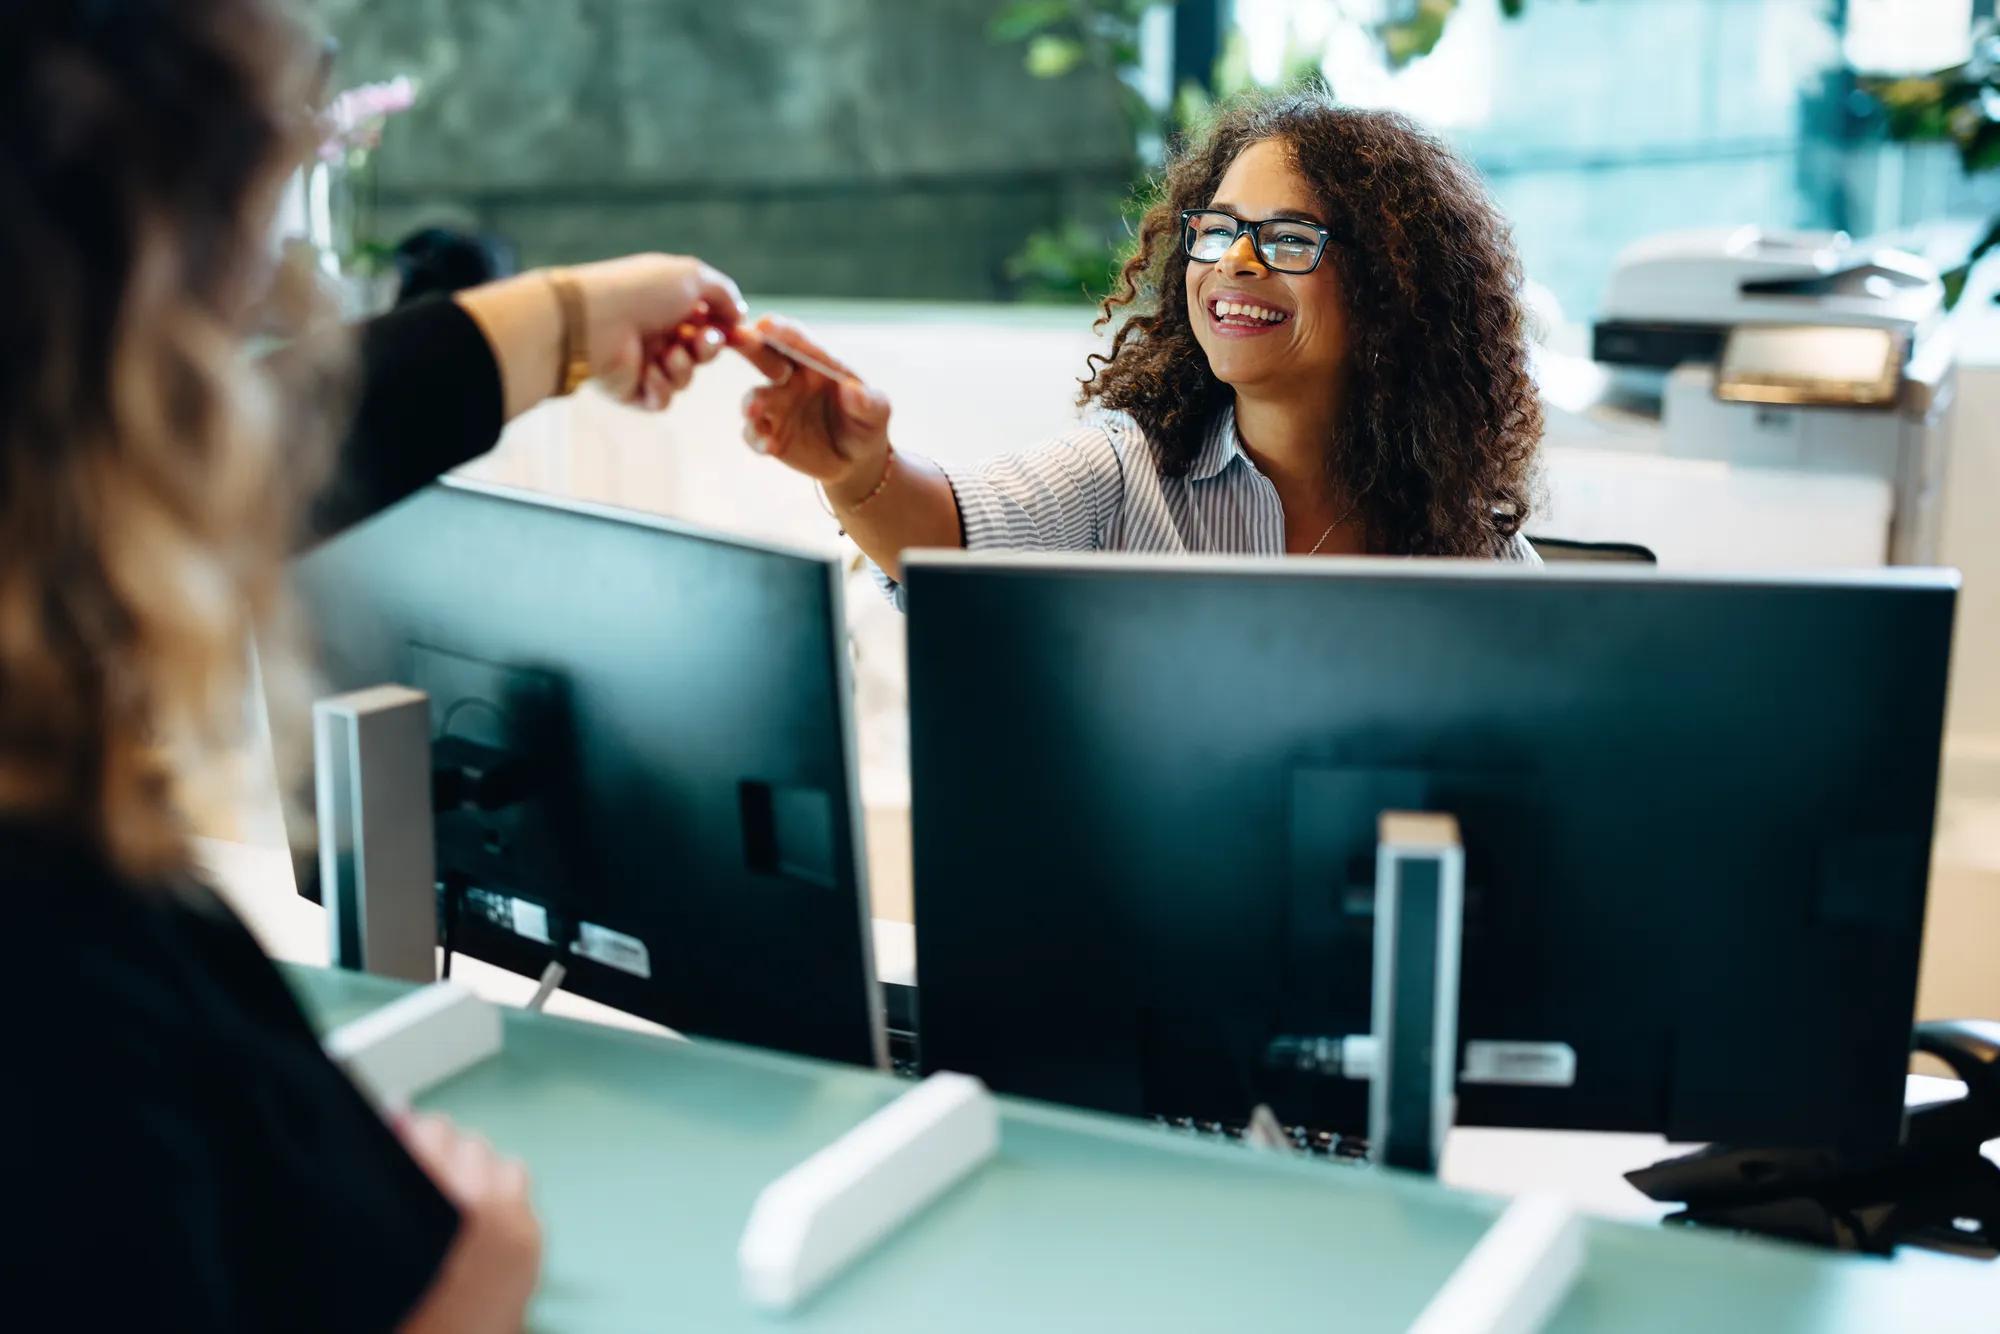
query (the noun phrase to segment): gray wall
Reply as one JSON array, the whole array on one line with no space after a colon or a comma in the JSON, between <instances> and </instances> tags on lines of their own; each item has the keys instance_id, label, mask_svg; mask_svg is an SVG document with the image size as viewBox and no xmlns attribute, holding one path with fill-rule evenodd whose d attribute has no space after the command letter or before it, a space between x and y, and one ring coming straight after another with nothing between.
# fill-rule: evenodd
<instances>
[{"instance_id":1,"label":"gray wall","mask_svg":"<svg viewBox=\"0 0 2000 1334\"><path fill-rule=\"evenodd\" d=\"M338 85L408 73L423 81L420 106L391 124L378 162L376 237L390 241L420 223L476 224L512 239L527 263L571 261L647 248L698 253L727 268L754 292L984 299L1005 294L1004 263L1029 232L1071 215L1103 217L1128 180L1126 135L1114 82L1084 71L1050 83L1025 74L1019 46L995 45L985 31L997 0L315 0L314 8L341 44Z\"/></svg>"}]
</instances>

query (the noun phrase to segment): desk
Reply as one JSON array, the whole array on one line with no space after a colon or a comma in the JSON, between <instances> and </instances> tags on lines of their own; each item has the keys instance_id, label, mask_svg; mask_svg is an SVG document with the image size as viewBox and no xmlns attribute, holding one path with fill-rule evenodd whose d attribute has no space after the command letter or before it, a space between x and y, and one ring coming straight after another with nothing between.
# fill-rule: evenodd
<instances>
[{"instance_id":1,"label":"desk","mask_svg":"<svg viewBox=\"0 0 2000 1334\"><path fill-rule=\"evenodd\" d=\"M1456 1127L1449 1132L1440 1169L1441 1181L1460 1189L1509 1197L1530 1190L1557 1194L1581 1210L1599 1217L1653 1223L1674 1210L1643 1195L1623 1179L1624 1174L1693 1147L1671 1144L1659 1135ZM324 966L329 957L324 910L296 894L288 855L279 850L205 838L196 844L204 872L274 958L288 963ZM536 981L462 956L454 963L454 979L494 1003L518 1009L536 992ZM874 924L876 964L883 981L909 984L915 980L914 930L906 923L877 919ZM660 1036L674 1036L667 1028L573 994L558 991L547 1004L548 1014ZM1961 1087L1953 1081L1911 1076L1912 1103L1955 1097ZM1987 1153L2000 1163L2000 1140ZM2000 1262L1996 1262L1994 1281L2000 1285Z\"/></svg>"},{"instance_id":2,"label":"desk","mask_svg":"<svg viewBox=\"0 0 2000 1334\"><path fill-rule=\"evenodd\" d=\"M437 1088L422 1105L451 1114L531 1165L548 1238L547 1270L531 1323L536 1330L922 1330L1403 1330L1496 1215L1499 1204L1408 1175L1263 1155L1240 1147L1181 1140L1137 1123L1004 1098L1001 1155L790 1318L762 1316L739 1299L734 1250L758 1190L906 1088L885 1075L715 1044L683 1042L509 1010L504 1053ZM1918 1253L1890 1261L1827 1255L1770 1243L1592 1220L1586 1271L1552 1331L1686 1332L1992 1331L2000 1276L1987 1267ZM323 1026L353 1018L408 989L388 980L293 966L287 976Z\"/></svg>"},{"instance_id":3,"label":"desk","mask_svg":"<svg viewBox=\"0 0 2000 1334\"><path fill-rule=\"evenodd\" d=\"M1533 1189L1561 1194L1575 1206L1602 1217L1655 1222L1673 1210L1644 1196L1623 1179L1623 1173L1661 1160L1680 1149L1656 1135L1559 1133L1461 1127L1450 1131L1440 1177L1452 1186L1506 1196ZM196 843L203 871L275 959L322 967L330 961L324 910L296 894L289 857L281 850L203 838ZM519 1008L535 994L535 981L463 956L454 961L454 979L494 1003ZM914 930L908 923L875 919L874 940L877 969L883 981L908 985L915 981ZM667 1028L560 990L548 1001L547 1013L657 1035L671 1035Z\"/></svg>"}]
</instances>

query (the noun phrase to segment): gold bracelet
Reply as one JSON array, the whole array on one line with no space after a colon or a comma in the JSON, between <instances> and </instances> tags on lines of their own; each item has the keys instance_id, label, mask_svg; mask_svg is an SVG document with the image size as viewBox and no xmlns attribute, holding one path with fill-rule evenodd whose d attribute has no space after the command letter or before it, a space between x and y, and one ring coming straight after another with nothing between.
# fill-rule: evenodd
<instances>
[{"instance_id":1,"label":"gold bracelet","mask_svg":"<svg viewBox=\"0 0 2000 1334\"><path fill-rule=\"evenodd\" d=\"M847 513L856 513L876 499L886 487L890 478L895 458L895 452L892 444L886 451L883 470L875 486L864 496L852 504L844 507Z\"/></svg>"},{"instance_id":2,"label":"gold bracelet","mask_svg":"<svg viewBox=\"0 0 2000 1334\"><path fill-rule=\"evenodd\" d=\"M583 294L573 276L565 269L549 269L544 275L557 300L562 325L556 393L558 397L574 394L592 375Z\"/></svg>"}]
</instances>

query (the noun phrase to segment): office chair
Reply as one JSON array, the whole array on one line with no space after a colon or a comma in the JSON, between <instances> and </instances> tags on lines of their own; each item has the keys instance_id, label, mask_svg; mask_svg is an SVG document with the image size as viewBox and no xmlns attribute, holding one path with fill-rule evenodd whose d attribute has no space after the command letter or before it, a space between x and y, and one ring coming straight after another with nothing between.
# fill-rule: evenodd
<instances>
[{"instance_id":1,"label":"office chair","mask_svg":"<svg viewBox=\"0 0 2000 1334\"><path fill-rule=\"evenodd\" d=\"M1566 562L1597 562L1658 564L1658 558L1651 549L1639 544L1618 542L1587 542L1567 539L1530 536L1528 542L1545 563Z\"/></svg>"}]
</instances>

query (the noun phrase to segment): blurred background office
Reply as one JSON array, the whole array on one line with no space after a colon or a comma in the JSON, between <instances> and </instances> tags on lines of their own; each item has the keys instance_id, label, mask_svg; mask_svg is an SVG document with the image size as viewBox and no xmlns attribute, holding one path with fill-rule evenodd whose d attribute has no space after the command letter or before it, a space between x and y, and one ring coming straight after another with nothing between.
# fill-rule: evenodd
<instances>
[{"instance_id":1,"label":"blurred background office","mask_svg":"<svg viewBox=\"0 0 2000 1334\"><path fill-rule=\"evenodd\" d=\"M1981 261L2000 207L2000 86L1990 0L780 0L724 7L688 0L316 1L336 48L336 133L294 191L288 227L312 242L354 311L389 305L417 263L442 253L510 269L654 248L701 255L739 278L755 309L795 314L891 395L900 447L951 461L1026 445L1063 429L1138 197L1169 136L1233 90L1320 78L1345 101L1403 109L1470 156L1512 222L1527 274L1548 414L1547 499L1531 535L1644 544L1668 567L1784 569L1937 562L1965 568L1921 1015L2000 1012L2000 540L1985 512L2000 491L2000 259ZM750 373L732 365L706 374L668 417L642 417L585 394L520 420L481 475L815 547L840 541L809 489L742 450L736 406ZM1633 329L1728 329L1774 318L1744 284L1817 275L1831 286L1793 286L1791 310L1894 329L1909 357L1889 401L1867 410L1722 404L1709 346L1618 344ZM908 913L907 771L899 618L859 579L850 591L877 912ZM269 817L251 813L235 832L275 838Z\"/></svg>"}]
</instances>

